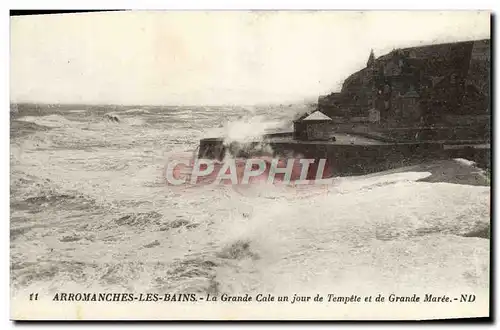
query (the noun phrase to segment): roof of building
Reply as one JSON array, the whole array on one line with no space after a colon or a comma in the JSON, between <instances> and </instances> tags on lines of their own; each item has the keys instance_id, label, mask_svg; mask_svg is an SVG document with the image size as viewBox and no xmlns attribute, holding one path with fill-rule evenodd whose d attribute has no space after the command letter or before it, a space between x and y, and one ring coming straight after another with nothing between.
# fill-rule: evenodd
<instances>
[{"instance_id":1,"label":"roof of building","mask_svg":"<svg viewBox=\"0 0 500 330\"><path fill-rule=\"evenodd\" d=\"M301 120L314 121L319 121L328 120L332 120L331 118L320 111L318 110L315 111L306 117Z\"/></svg>"}]
</instances>

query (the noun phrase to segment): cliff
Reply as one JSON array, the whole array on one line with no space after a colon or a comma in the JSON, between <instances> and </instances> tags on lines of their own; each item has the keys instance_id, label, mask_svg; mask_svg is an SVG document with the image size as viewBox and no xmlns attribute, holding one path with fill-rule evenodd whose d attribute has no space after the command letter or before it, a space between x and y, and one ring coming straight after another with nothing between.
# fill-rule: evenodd
<instances>
[{"instance_id":1,"label":"cliff","mask_svg":"<svg viewBox=\"0 0 500 330\"><path fill-rule=\"evenodd\" d=\"M376 58L371 52L365 68L349 76L344 82L340 92L321 96L318 101L320 110L332 117L368 117L370 111L377 110L383 123L395 122L399 125L408 125L417 121L433 123L443 121L446 116L461 115L489 115L490 57L490 39L412 47L394 50L387 54Z\"/></svg>"}]
</instances>

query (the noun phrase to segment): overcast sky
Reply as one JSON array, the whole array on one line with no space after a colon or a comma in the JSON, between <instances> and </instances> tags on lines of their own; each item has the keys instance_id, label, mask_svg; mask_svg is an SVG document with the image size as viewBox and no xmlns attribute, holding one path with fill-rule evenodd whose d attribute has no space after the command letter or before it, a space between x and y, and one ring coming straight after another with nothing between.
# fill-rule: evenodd
<instances>
[{"instance_id":1,"label":"overcast sky","mask_svg":"<svg viewBox=\"0 0 500 330\"><path fill-rule=\"evenodd\" d=\"M11 17L11 101L16 102L147 104L183 105L200 104L246 104L300 101L339 89L342 82L349 74L364 67L372 47L377 57L395 48L434 43L486 38L490 38L490 20L488 12L262 12L122 12Z\"/></svg>"}]
</instances>

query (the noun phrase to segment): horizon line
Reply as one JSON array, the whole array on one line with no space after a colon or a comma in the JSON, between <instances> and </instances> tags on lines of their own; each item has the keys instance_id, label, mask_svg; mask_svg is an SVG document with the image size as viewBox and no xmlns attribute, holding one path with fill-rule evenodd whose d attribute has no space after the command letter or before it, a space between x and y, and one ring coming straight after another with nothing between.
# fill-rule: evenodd
<instances>
[{"instance_id":1,"label":"horizon line","mask_svg":"<svg viewBox=\"0 0 500 330\"><path fill-rule=\"evenodd\" d=\"M196 106L209 107L232 106L254 106L277 105L293 105L302 104L306 105L318 103L317 98L315 100L294 101L272 102L244 103L236 103L230 104L226 103L216 104L142 104L126 103L128 104L120 103L98 103L88 102L90 103L80 102L73 103L69 102L49 102L27 101L14 101L10 102L10 105L44 105L48 106L52 105L65 106L111 106L134 107L167 107Z\"/></svg>"}]
</instances>

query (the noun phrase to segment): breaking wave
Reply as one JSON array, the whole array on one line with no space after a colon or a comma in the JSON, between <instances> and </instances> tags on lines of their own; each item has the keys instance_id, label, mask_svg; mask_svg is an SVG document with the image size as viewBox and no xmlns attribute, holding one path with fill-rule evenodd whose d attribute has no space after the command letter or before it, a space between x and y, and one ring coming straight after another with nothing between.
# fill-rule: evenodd
<instances>
[{"instance_id":1,"label":"breaking wave","mask_svg":"<svg viewBox=\"0 0 500 330\"><path fill-rule=\"evenodd\" d=\"M228 122L225 127L225 133L224 138L226 143L235 142L247 142L260 140L265 135L282 128L287 125L280 121L271 121L263 116L250 116L248 117L244 117L238 120Z\"/></svg>"},{"instance_id":2,"label":"breaking wave","mask_svg":"<svg viewBox=\"0 0 500 330\"><path fill-rule=\"evenodd\" d=\"M17 119L17 120L22 121L31 122L41 126L51 127L52 128L69 127L73 125L72 121L69 120L60 115L52 114L52 115L36 117L32 116L22 117Z\"/></svg>"},{"instance_id":3,"label":"breaking wave","mask_svg":"<svg viewBox=\"0 0 500 330\"><path fill-rule=\"evenodd\" d=\"M145 109L141 109L139 108L137 109L133 109L125 110L124 113L131 114L129 113L136 114L150 114L151 112Z\"/></svg>"}]
</instances>

